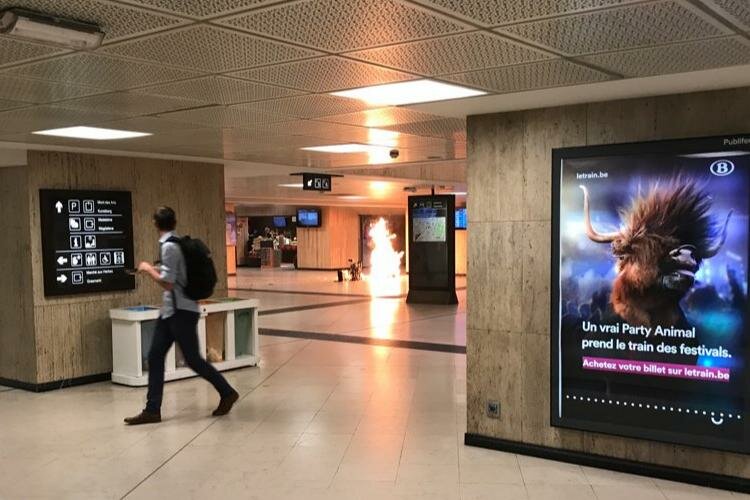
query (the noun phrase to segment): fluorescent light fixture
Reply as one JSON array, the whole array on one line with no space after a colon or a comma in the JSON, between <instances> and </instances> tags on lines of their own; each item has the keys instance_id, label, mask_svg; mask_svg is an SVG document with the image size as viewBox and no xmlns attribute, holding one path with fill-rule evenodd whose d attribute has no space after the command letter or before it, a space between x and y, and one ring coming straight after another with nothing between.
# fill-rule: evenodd
<instances>
[{"instance_id":1,"label":"fluorescent light fixture","mask_svg":"<svg viewBox=\"0 0 750 500\"><path fill-rule=\"evenodd\" d=\"M280 184L277 186L281 187L290 188L295 188L302 189L303 187L303 183L286 183L284 184Z\"/></svg>"},{"instance_id":2,"label":"fluorescent light fixture","mask_svg":"<svg viewBox=\"0 0 750 500\"><path fill-rule=\"evenodd\" d=\"M79 50L90 50L98 48L101 44L105 34L97 25L70 19L66 19L24 9L13 8L0 13L0 33L40 42L51 43Z\"/></svg>"},{"instance_id":3,"label":"fluorescent light fixture","mask_svg":"<svg viewBox=\"0 0 750 500\"><path fill-rule=\"evenodd\" d=\"M131 131L82 126L75 126L66 128L52 129L32 132L33 134L49 136L53 136L71 138L97 140L114 140L134 138L153 135L151 133L147 133Z\"/></svg>"},{"instance_id":4,"label":"fluorescent light fixture","mask_svg":"<svg viewBox=\"0 0 750 500\"><path fill-rule=\"evenodd\" d=\"M306 147L300 148L304 150L328 153L336 153L340 154L345 153L371 153L377 151L389 151L389 148L382 146L378 146L366 144L352 143L345 144L326 145Z\"/></svg>"},{"instance_id":5,"label":"fluorescent light fixture","mask_svg":"<svg viewBox=\"0 0 750 500\"><path fill-rule=\"evenodd\" d=\"M485 95L486 92L427 79L409 81L365 87L331 93L333 95L361 100L373 105L384 106L393 106L446 100Z\"/></svg>"},{"instance_id":6,"label":"fluorescent light fixture","mask_svg":"<svg viewBox=\"0 0 750 500\"><path fill-rule=\"evenodd\" d=\"M338 197L343 200L352 201L364 200L368 198L366 196L356 195L342 195Z\"/></svg>"}]
</instances>

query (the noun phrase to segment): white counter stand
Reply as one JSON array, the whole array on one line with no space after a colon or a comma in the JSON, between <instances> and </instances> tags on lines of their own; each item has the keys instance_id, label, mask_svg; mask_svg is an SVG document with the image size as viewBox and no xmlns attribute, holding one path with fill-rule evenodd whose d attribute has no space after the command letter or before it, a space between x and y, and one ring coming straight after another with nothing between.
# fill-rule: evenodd
<instances>
[{"instance_id":1,"label":"white counter stand","mask_svg":"<svg viewBox=\"0 0 750 500\"><path fill-rule=\"evenodd\" d=\"M198 325L199 344L202 356L206 358L207 340L207 318L211 315L217 315L219 321L223 321L223 346L219 345L223 359L212 363L215 368L220 371L249 366L255 366L259 363L258 342L258 315L259 301L254 299L219 298L200 302L201 313ZM113 362L112 382L132 386L146 386L148 382L147 356L159 312L157 307L145 306L111 309ZM168 352L165 364L165 381L175 380L195 376L194 372L186 366L180 366L182 357L177 354L175 343ZM215 353L220 351L214 347Z\"/></svg>"}]
</instances>

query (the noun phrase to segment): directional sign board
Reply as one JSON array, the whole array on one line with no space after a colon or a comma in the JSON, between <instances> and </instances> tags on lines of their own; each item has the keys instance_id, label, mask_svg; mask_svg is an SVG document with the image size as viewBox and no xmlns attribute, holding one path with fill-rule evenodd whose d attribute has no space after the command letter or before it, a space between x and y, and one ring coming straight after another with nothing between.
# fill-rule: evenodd
<instances>
[{"instance_id":1,"label":"directional sign board","mask_svg":"<svg viewBox=\"0 0 750 500\"><path fill-rule=\"evenodd\" d=\"M332 187L332 177L329 175L313 173L303 173L303 190L314 191L331 191Z\"/></svg>"},{"instance_id":2,"label":"directional sign board","mask_svg":"<svg viewBox=\"0 0 750 500\"><path fill-rule=\"evenodd\" d=\"M135 289L135 277L126 271L134 267L131 193L122 191L99 191L51 190L41 189L40 194L40 205L45 296L53 296Z\"/></svg>"}]
</instances>

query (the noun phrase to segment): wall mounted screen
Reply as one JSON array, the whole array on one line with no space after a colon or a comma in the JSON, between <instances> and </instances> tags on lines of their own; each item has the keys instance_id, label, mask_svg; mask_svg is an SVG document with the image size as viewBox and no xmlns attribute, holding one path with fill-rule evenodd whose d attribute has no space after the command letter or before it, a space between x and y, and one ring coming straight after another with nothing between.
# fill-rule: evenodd
<instances>
[{"instance_id":1,"label":"wall mounted screen","mask_svg":"<svg viewBox=\"0 0 750 500\"><path fill-rule=\"evenodd\" d=\"M748 394L748 206L750 182L750 136L725 137L553 150L553 227L551 329L551 424L557 426L747 453L750 449Z\"/></svg>"},{"instance_id":2,"label":"wall mounted screen","mask_svg":"<svg viewBox=\"0 0 750 500\"><path fill-rule=\"evenodd\" d=\"M412 214L413 242L446 242L446 230L447 210L443 207L423 207L413 209Z\"/></svg>"},{"instance_id":3,"label":"wall mounted screen","mask_svg":"<svg viewBox=\"0 0 750 500\"><path fill-rule=\"evenodd\" d=\"M297 214L297 227L321 227L321 213L320 209L312 208L305 208L303 209L298 209Z\"/></svg>"},{"instance_id":4,"label":"wall mounted screen","mask_svg":"<svg viewBox=\"0 0 750 500\"><path fill-rule=\"evenodd\" d=\"M282 216L274 216L273 219L273 223L275 228L284 228L287 226L286 221L286 217Z\"/></svg>"},{"instance_id":5,"label":"wall mounted screen","mask_svg":"<svg viewBox=\"0 0 750 500\"><path fill-rule=\"evenodd\" d=\"M122 191L43 190L39 191L42 235L44 282L45 296L52 296L124 290L135 289L135 277L126 271L134 267L131 193Z\"/></svg>"},{"instance_id":6,"label":"wall mounted screen","mask_svg":"<svg viewBox=\"0 0 750 500\"><path fill-rule=\"evenodd\" d=\"M455 229L459 230L463 230L467 229L467 212L466 208L456 208L455 213Z\"/></svg>"}]
</instances>

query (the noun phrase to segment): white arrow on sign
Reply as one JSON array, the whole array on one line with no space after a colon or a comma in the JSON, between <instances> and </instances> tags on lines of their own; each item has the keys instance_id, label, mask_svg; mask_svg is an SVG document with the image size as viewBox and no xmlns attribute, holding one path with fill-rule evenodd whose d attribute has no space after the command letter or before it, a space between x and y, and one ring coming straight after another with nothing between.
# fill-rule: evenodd
<instances>
[{"instance_id":1,"label":"white arrow on sign","mask_svg":"<svg viewBox=\"0 0 750 500\"><path fill-rule=\"evenodd\" d=\"M66 275L61 275L57 277L57 281L61 283L65 283L67 280L67 279Z\"/></svg>"},{"instance_id":2,"label":"white arrow on sign","mask_svg":"<svg viewBox=\"0 0 750 500\"><path fill-rule=\"evenodd\" d=\"M58 214L60 214L63 207L63 204L59 201L57 201L56 205L55 203L55 207L56 209Z\"/></svg>"},{"instance_id":3,"label":"white arrow on sign","mask_svg":"<svg viewBox=\"0 0 750 500\"><path fill-rule=\"evenodd\" d=\"M68 262L68 259L62 256L61 256L57 259L57 263L62 266Z\"/></svg>"}]
</instances>

